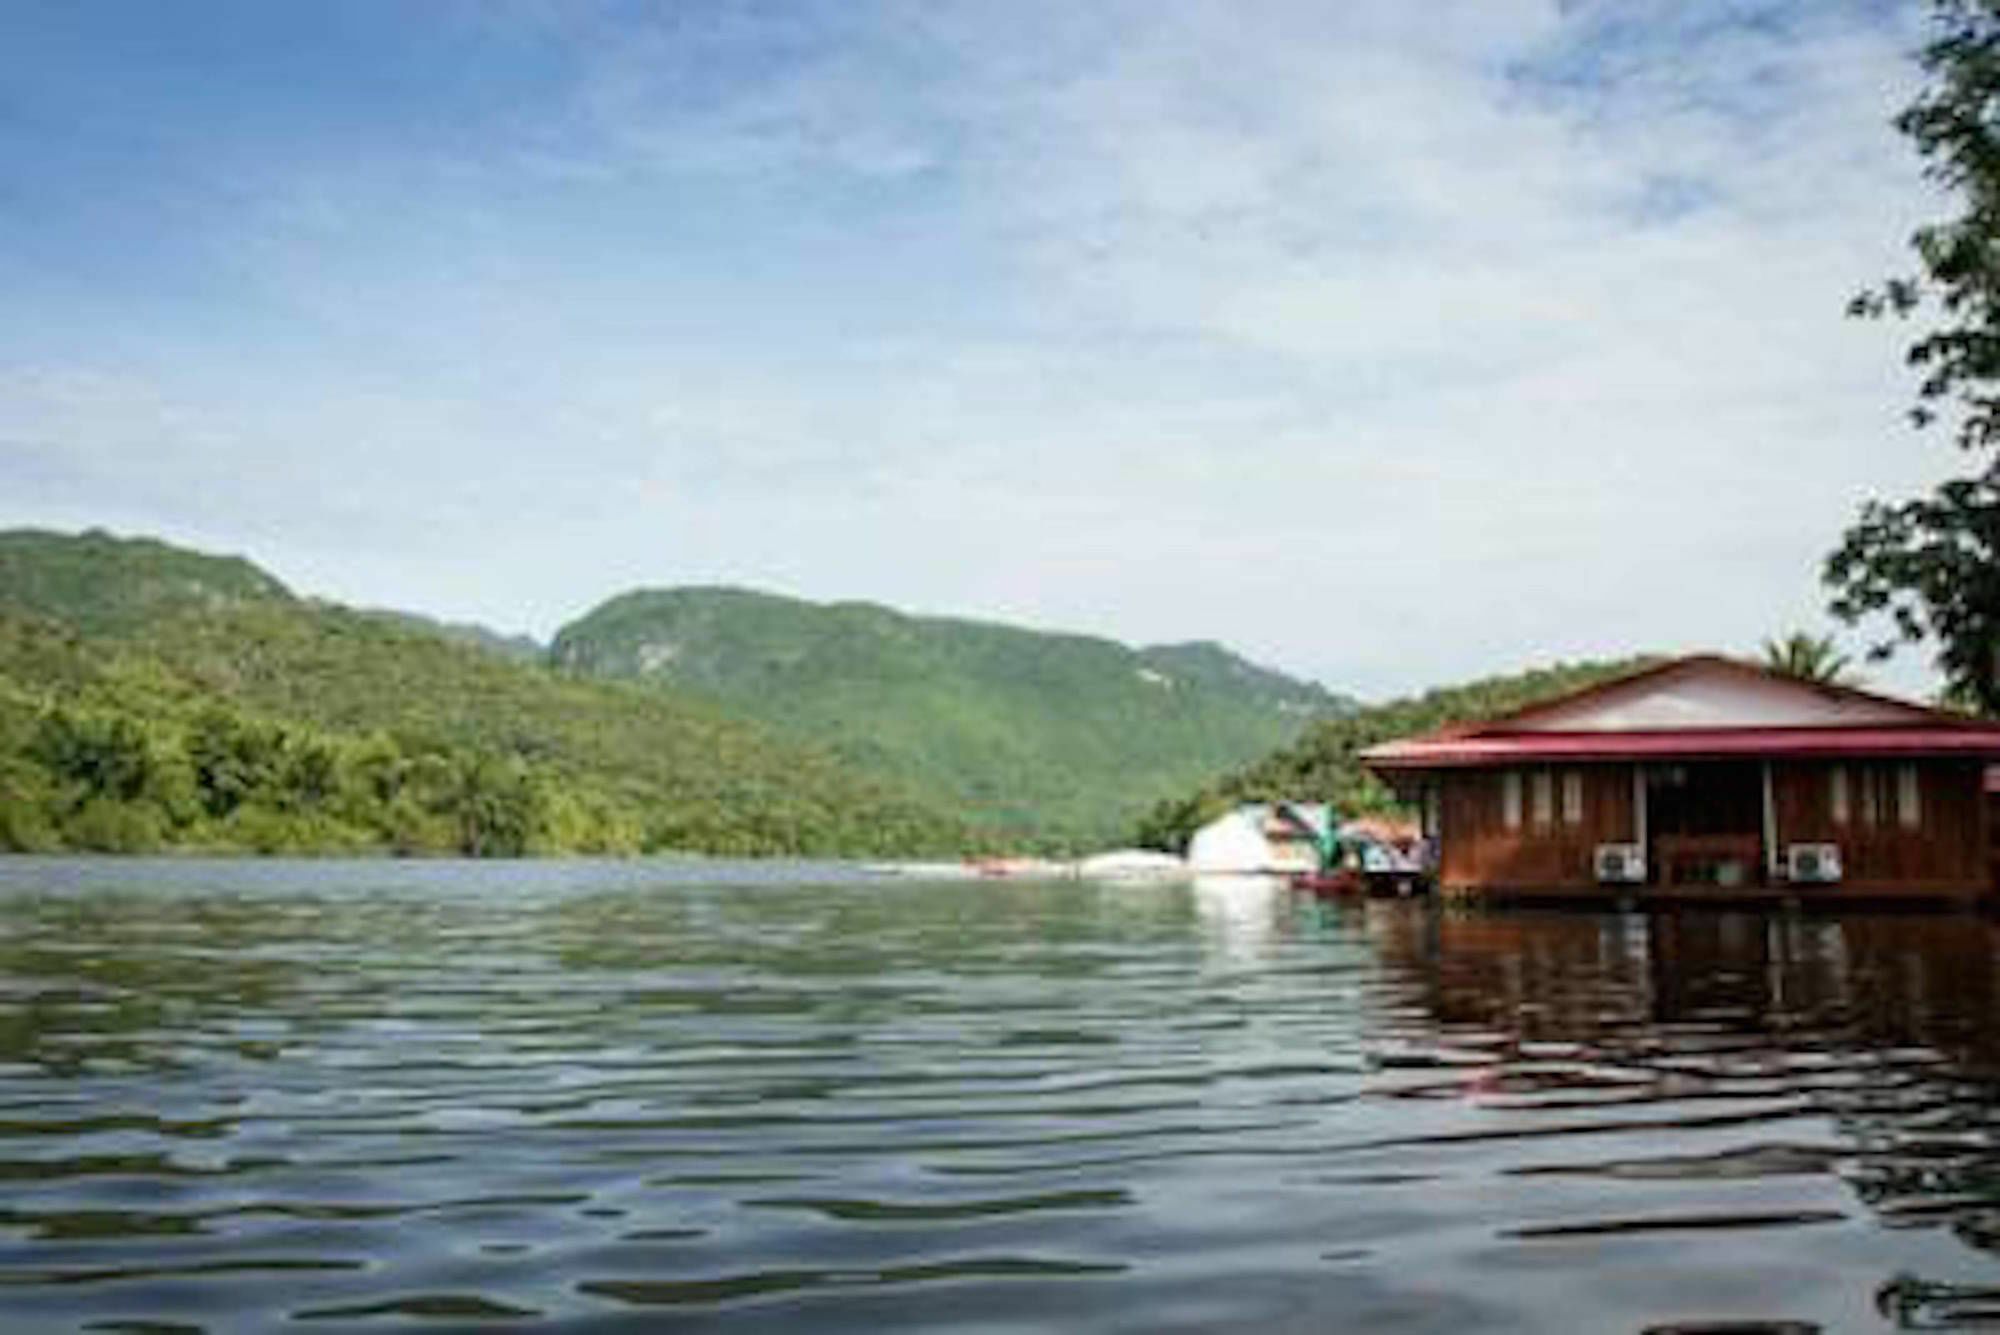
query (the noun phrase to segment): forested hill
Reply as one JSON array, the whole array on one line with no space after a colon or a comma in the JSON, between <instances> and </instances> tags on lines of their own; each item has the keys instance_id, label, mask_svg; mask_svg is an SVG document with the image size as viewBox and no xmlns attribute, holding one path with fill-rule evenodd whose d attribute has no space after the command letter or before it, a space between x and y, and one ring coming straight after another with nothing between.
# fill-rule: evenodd
<instances>
[{"instance_id":1,"label":"forested hill","mask_svg":"<svg viewBox=\"0 0 2000 1335\"><path fill-rule=\"evenodd\" d=\"M283 583L240 556L213 556L146 538L120 538L96 529L76 535L31 529L0 530L0 609L42 617L92 633L135 631L160 618L186 611L294 603L295 599Z\"/></svg>"},{"instance_id":2,"label":"forested hill","mask_svg":"<svg viewBox=\"0 0 2000 1335\"><path fill-rule=\"evenodd\" d=\"M967 620L915 616L865 603L819 604L739 589L683 588L632 592L609 601L557 633L552 660L570 673L694 690L800 739L822 743L855 765L950 800L973 817L1025 837L1077 845L1119 838L1146 805L1294 738L1311 719L1340 713L1350 704L1315 685L1257 667L1209 643L1139 650L1108 640Z\"/></svg>"},{"instance_id":3,"label":"forested hill","mask_svg":"<svg viewBox=\"0 0 2000 1335\"><path fill-rule=\"evenodd\" d=\"M1491 718L1644 668L1659 659L1644 657L1565 664L1482 679L1359 710L1344 717L1318 722L1296 741L1183 795L1160 802L1138 825L1134 838L1146 846L1179 850L1198 826L1241 802L1281 799L1329 802L1344 815L1387 810L1394 805L1389 793L1361 767L1358 753L1373 745L1450 725Z\"/></svg>"},{"instance_id":4,"label":"forested hill","mask_svg":"<svg viewBox=\"0 0 2000 1335\"><path fill-rule=\"evenodd\" d=\"M1214 641L1196 641L1148 647L1136 651L1145 665L1184 686L1199 686L1239 700L1262 703L1279 711L1315 716L1328 716L1350 712L1358 706L1351 698L1330 693L1323 687L1253 663Z\"/></svg>"},{"instance_id":5,"label":"forested hill","mask_svg":"<svg viewBox=\"0 0 2000 1335\"><path fill-rule=\"evenodd\" d=\"M546 657L546 648L531 635L505 633L477 623L442 620L396 609L362 608L365 614L405 628L418 630L521 662L541 663Z\"/></svg>"},{"instance_id":6,"label":"forested hill","mask_svg":"<svg viewBox=\"0 0 2000 1335\"><path fill-rule=\"evenodd\" d=\"M949 853L991 844L952 814L834 759L675 692L574 679L391 618L300 600L246 561L203 556L146 540L0 533L0 848L166 848L493 853L662 850L833 855Z\"/></svg>"}]
</instances>

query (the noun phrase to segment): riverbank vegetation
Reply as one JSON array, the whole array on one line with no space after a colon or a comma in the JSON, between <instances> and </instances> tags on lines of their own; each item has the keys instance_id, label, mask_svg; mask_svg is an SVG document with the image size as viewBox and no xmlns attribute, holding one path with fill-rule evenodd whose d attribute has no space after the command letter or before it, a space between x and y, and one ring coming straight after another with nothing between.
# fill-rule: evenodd
<instances>
[{"instance_id":1,"label":"riverbank vegetation","mask_svg":"<svg viewBox=\"0 0 2000 1335\"><path fill-rule=\"evenodd\" d=\"M743 855L932 855L988 847L992 841L965 821L697 703L610 684L580 682L372 615L288 599L253 598L178 608L114 634L93 634L40 617L0 613L0 848L16 850L335 852L489 855L682 851Z\"/></svg>"},{"instance_id":2,"label":"riverbank vegetation","mask_svg":"<svg viewBox=\"0 0 2000 1335\"><path fill-rule=\"evenodd\" d=\"M489 853L674 849L728 854L939 855L993 851L1068 853L1116 840L1146 803L1262 754L1351 702L1203 643L1135 649L1103 639L902 613L870 604L817 605L744 590L671 590L621 596L563 630L551 652L526 638L389 611L361 611L300 597L253 563L140 538L18 530L0 533L0 798L0 847L171 848Z\"/></svg>"},{"instance_id":3,"label":"riverbank vegetation","mask_svg":"<svg viewBox=\"0 0 2000 1335\"><path fill-rule=\"evenodd\" d=\"M1201 644L1150 650L963 622L929 621L859 604L822 607L738 592L645 598L560 639L553 663L506 637L301 598L251 563L129 538L0 533L0 849L510 856L551 853L945 857L1001 850L1057 853L1130 836L1135 802L1119 827L1101 829L1107 810L1064 805L1062 795L1116 766L1181 778L1182 796L1159 801L1139 824L1144 842L1175 848L1199 822L1236 801L1276 797L1330 800L1345 813L1383 809L1390 798L1357 764L1359 750L1380 741L1514 709L1635 667L1643 660L1571 665L1473 683L1355 712L1351 703ZM985 737L996 747L984 795L957 763ZM1008 778L1021 768L1063 771L1037 788ZM672 658L675 673L646 672L644 663ZM1251 746L1260 729L1288 744Z\"/></svg>"}]
</instances>

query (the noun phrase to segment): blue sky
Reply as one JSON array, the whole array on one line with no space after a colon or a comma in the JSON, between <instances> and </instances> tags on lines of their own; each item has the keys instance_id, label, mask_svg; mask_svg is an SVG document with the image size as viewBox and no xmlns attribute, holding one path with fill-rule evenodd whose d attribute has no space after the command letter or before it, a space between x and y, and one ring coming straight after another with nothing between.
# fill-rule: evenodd
<instances>
[{"instance_id":1,"label":"blue sky","mask_svg":"<svg viewBox=\"0 0 2000 1335\"><path fill-rule=\"evenodd\" d=\"M1774 630L1822 626L1816 567L1861 498L1922 487L1956 463L1946 443L1907 430L1899 332L1840 318L1853 288L1904 265L1903 237L1935 206L1887 120L1914 87L1915 8L1877 3L1389 2L589 3L585 0L146 4L11 0L0 29L0 524L99 525L248 553L306 592L543 632L628 585L721 581L1151 640L1218 638L1284 668L1371 696L1551 658L1705 646L1745 652Z\"/></svg>"}]
</instances>

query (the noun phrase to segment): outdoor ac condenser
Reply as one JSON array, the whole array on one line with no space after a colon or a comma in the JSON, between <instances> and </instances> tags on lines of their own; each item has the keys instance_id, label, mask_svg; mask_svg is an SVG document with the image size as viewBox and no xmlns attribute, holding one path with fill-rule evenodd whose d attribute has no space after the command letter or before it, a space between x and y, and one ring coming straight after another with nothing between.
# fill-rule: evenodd
<instances>
[{"instance_id":1,"label":"outdoor ac condenser","mask_svg":"<svg viewBox=\"0 0 2000 1335\"><path fill-rule=\"evenodd\" d=\"M1596 847L1593 862L1596 878L1599 883L1636 883L1645 880L1645 862L1643 850L1637 844L1603 844Z\"/></svg>"},{"instance_id":2,"label":"outdoor ac condenser","mask_svg":"<svg viewBox=\"0 0 2000 1335\"><path fill-rule=\"evenodd\" d=\"M1826 843L1799 843L1786 846L1786 873L1789 880L1795 883L1835 883L1843 879L1840 852L1838 845Z\"/></svg>"}]
</instances>

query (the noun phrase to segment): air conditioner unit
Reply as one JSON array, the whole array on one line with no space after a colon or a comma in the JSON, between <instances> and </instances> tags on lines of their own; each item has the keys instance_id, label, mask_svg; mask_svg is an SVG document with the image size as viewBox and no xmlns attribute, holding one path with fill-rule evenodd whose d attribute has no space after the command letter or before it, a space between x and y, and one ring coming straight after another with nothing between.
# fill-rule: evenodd
<instances>
[{"instance_id":1,"label":"air conditioner unit","mask_svg":"<svg viewBox=\"0 0 2000 1335\"><path fill-rule=\"evenodd\" d=\"M1839 846L1828 843L1800 843L1786 846L1786 873L1789 880L1796 883L1837 883L1843 878Z\"/></svg>"},{"instance_id":2,"label":"air conditioner unit","mask_svg":"<svg viewBox=\"0 0 2000 1335\"><path fill-rule=\"evenodd\" d=\"M1599 883L1643 883L1646 874L1644 852L1637 844L1602 844L1595 848L1593 863L1596 878Z\"/></svg>"}]
</instances>

